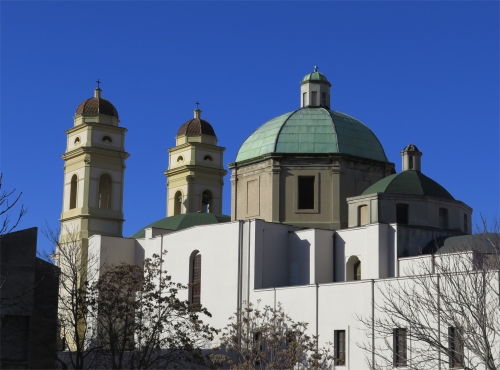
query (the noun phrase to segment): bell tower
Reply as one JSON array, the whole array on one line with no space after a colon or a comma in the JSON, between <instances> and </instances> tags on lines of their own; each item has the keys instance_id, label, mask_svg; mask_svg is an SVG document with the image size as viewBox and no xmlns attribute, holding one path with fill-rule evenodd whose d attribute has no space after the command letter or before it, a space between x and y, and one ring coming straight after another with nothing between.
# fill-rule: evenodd
<instances>
[{"instance_id":1,"label":"bell tower","mask_svg":"<svg viewBox=\"0 0 500 370\"><path fill-rule=\"evenodd\" d=\"M223 178L227 172L223 166L223 157L224 147L217 146L217 139L213 127L206 121L201 118L201 110L197 107L194 111L194 118L187 121L179 129L176 136L176 146L169 149L169 167L164 173L167 177L167 217L184 213L222 213L222 198Z\"/></svg>"},{"instance_id":2,"label":"bell tower","mask_svg":"<svg viewBox=\"0 0 500 370\"><path fill-rule=\"evenodd\" d=\"M70 236L73 240L77 236L81 241L84 252L88 247L88 238L95 234L122 237L123 211L123 196L125 161L129 156L125 149L125 137L126 129L118 126L119 122L118 113L112 103L100 96L102 91L99 86L94 91L94 96L84 101L77 107L74 119L74 126L66 131L67 137L66 151L62 156L64 163L64 178L63 207L61 217L61 232L60 239L62 243Z\"/></svg>"}]
</instances>

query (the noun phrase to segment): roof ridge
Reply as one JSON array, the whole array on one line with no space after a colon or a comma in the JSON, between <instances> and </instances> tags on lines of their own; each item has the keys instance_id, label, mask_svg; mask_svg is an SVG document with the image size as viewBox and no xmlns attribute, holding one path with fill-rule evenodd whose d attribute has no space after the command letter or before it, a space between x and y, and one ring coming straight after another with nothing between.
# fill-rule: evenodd
<instances>
[{"instance_id":1,"label":"roof ridge","mask_svg":"<svg viewBox=\"0 0 500 370\"><path fill-rule=\"evenodd\" d=\"M273 152L276 152L277 143L281 132L286 123L290 118L290 117L302 108L298 108L300 109L295 110L289 114L287 118L285 119L277 133L275 137L274 147L273 148Z\"/></svg>"}]
</instances>

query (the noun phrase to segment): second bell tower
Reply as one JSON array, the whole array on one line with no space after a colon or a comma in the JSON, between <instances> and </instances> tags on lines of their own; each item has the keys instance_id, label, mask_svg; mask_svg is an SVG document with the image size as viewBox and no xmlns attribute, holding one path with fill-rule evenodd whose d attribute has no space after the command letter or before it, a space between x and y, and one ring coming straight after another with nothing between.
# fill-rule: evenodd
<instances>
[{"instance_id":1,"label":"second bell tower","mask_svg":"<svg viewBox=\"0 0 500 370\"><path fill-rule=\"evenodd\" d=\"M223 178L227 172L223 166L223 157L224 147L217 146L217 139L213 127L206 121L200 118L201 110L197 108L194 111L194 118L187 121L179 129L176 136L176 146L169 149L169 169L163 173L168 177L167 186L167 216L171 216L184 213L222 213L222 198Z\"/></svg>"}]
</instances>

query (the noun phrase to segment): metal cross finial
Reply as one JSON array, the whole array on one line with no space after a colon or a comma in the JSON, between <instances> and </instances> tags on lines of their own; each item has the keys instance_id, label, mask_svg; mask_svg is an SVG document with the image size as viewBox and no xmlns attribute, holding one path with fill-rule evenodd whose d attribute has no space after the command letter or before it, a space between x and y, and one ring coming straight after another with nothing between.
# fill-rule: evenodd
<instances>
[{"instance_id":1,"label":"metal cross finial","mask_svg":"<svg viewBox=\"0 0 500 370\"><path fill-rule=\"evenodd\" d=\"M314 72L317 72L319 68L320 67L314 66Z\"/></svg>"},{"instance_id":2,"label":"metal cross finial","mask_svg":"<svg viewBox=\"0 0 500 370\"><path fill-rule=\"evenodd\" d=\"M98 85L98 88L100 88L100 85L101 81L99 79L96 81Z\"/></svg>"},{"instance_id":3,"label":"metal cross finial","mask_svg":"<svg viewBox=\"0 0 500 370\"><path fill-rule=\"evenodd\" d=\"M197 106L196 110L197 109L200 107L198 107L200 103L198 101L195 103Z\"/></svg>"}]
</instances>

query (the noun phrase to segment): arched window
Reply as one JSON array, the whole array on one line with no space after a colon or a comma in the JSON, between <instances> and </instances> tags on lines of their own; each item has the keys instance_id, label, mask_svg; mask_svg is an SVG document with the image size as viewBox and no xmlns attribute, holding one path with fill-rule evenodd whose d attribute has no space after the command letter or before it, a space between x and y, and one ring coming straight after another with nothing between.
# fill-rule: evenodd
<instances>
[{"instance_id":1,"label":"arched window","mask_svg":"<svg viewBox=\"0 0 500 370\"><path fill-rule=\"evenodd\" d=\"M181 214L182 208L182 201L183 201L182 197L182 193L179 191L178 190L175 194L174 199L174 215L176 215Z\"/></svg>"},{"instance_id":2,"label":"arched window","mask_svg":"<svg viewBox=\"0 0 500 370\"><path fill-rule=\"evenodd\" d=\"M211 192L207 190L205 190L202 194L202 205L201 212L204 213L211 213L213 212L212 205L212 200L213 198Z\"/></svg>"},{"instance_id":3,"label":"arched window","mask_svg":"<svg viewBox=\"0 0 500 370\"><path fill-rule=\"evenodd\" d=\"M101 142L105 142L112 143L112 138L110 136L106 135L107 136L103 136L101 140L103 141Z\"/></svg>"},{"instance_id":4,"label":"arched window","mask_svg":"<svg viewBox=\"0 0 500 370\"><path fill-rule=\"evenodd\" d=\"M346 264L346 281L350 281L361 280L361 262L357 256L351 256L348 260Z\"/></svg>"},{"instance_id":5,"label":"arched window","mask_svg":"<svg viewBox=\"0 0 500 370\"><path fill-rule=\"evenodd\" d=\"M368 224L368 209L367 205L363 205L358 207L358 226L360 226Z\"/></svg>"},{"instance_id":6,"label":"arched window","mask_svg":"<svg viewBox=\"0 0 500 370\"><path fill-rule=\"evenodd\" d=\"M112 184L112 179L110 175L108 174L104 174L100 176L99 183L99 208L110 209L111 209Z\"/></svg>"},{"instance_id":7,"label":"arched window","mask_svg":"<svg viewBox=\"0 0 500 370\"><path fill-rule=\"evenodd\" d=\"M76 208L77 204L77 174L73 175L71 179L70 190L70 202L69 209L73 209Z\"/></svg>"},{"instance_id":8,"label":"arched window","mask_svg":"<svg viewBox=\"0 0 500 370\"><path fill-rule=\"evenodd\" d=\"M360 280L361 280L361 261L358 260L354 265L353 268L354 268L353 272L354 278L355 281Z\"/></svg>"},{"instance_id":9,"label":"arched window","mask_svg":"<svg viewBox=\"0 0 500 370\"><path fill-rule=\"evenodd\" d=\"M192 261L191 292L192 290L191 299L191 303L196 304L200 304L201 300L200 301L201 293L201 253L196 253Z\"/></svg>"}]
</instances>

